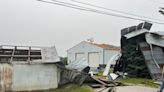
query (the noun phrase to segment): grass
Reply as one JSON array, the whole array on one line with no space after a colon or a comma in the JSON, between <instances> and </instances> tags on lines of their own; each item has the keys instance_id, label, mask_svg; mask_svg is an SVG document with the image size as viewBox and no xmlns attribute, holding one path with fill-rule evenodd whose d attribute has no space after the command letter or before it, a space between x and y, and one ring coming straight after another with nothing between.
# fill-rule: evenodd
<instances>
[{"instance_id":1,"label":"grass","mask_svg":"<svg viewBox=\"0 0 164 92\"><path fill-rule=\"evenodd\" d=\"M70 85L66 85L60 88L58 88L54 90L48 91L51 92L94 92L94 90L90 87L86 85L80 86L79 86L75 84L68 84Z\"/></svg>"},{"instance_id":2,"label":"grass","mask_svg":"<svg viewBox=\"0 0 164 92\"><path fill-rule=\"evenodd\" d=\"M158 84L154 83L155 81L150 79L138 78L129 78L125 79L121 79L115 80L121 82L124 84L129 85L142 85L155 88L158 88L160 86Z\"/></svg>"},{"instance_id":3,"label":"grass","mask_svg":"<svg viewBox=\"0 0 164 92\"><path fill-rule=\"evenodd\" d=\"M113 73L113 70L115 69L111 68L110 67L109 73Z\"/></svg>"},{"instance_id":4,"label":"grass","mask_svg":"<svg viewBox=\"0 0 164 92\"><path fill-rule=\"evenodd\" d=\"M151 79L141 78L128 78L122 79L124 78L119 78L116 80L114 81L120 82L126 85L138 85L150 87L157 88L161 85L155 83L155 81ZM97 75L97 77L102 78L107 78L103 76L103 72L101 71L99 71ZM111 74L113 71L112 67L109 71Z\"/></svg>"},{"instance_id":5,"label":"grass","mask_svg":"<svg viewBox=\"0 0 164 92\"><path fill-rule=\"evenodd\" d=\"M97 75L98 76L103 76L103 71L99 71Z\"/></svg>"},{"instance_id":6,"label":"grass","mask_svg":"<svg viewBox=\"0 0 164 92\"><path fill-rule=\"evenodd\" d=\"M103 72L105 71L99 71L97 75L98 76L103 76ZM110 68L109 73L113 73L113 68Z\"/></svg>"}]
</instances>

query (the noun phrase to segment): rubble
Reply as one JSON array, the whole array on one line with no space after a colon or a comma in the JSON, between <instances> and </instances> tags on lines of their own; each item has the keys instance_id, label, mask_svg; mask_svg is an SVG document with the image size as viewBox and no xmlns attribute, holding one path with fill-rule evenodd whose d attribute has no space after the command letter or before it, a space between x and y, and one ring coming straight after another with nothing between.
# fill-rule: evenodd
<instances>
[{"instance_id":1,"label":"rubble","mask_svg":"<svg viewBox=\"0 0 164 92\"><path fill-rule=\"evenodd\" d=\"M60 63L56 63L57 66L60 70L60 74L61 76L60 81L60 85L63 85L67 83L75 83L79 85L82 85L85 80L89 75L88 72L89 74L90 66L89 68L88 63L84 58L79 60L69 63L71 64L65 66L65 65Z\"/></svg>"}]
</instances>

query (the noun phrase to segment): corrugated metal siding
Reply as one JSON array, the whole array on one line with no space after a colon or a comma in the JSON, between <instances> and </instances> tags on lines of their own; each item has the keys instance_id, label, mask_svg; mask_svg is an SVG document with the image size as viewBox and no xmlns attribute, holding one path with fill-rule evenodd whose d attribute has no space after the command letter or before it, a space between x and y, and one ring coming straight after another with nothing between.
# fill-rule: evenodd
<instances>
[{"instance_id":1,"label":"corrugated metal siding","mask_svg":"<svg viewBox=\"0 0 164 92\"><path fill-rule=\"evenodd\" d=\"M156 63L159 64L159 62L163 61L164 60L158 61L156 59L159 57L157 57L159 54L160 52L160 55L163 55L163 51L161 51L162 48L155 46L153 48L152 53L149 45L149 44L145 42L139 44L141 49L141 51L145 59L145 62L148 68L152 78L155 79L161 79L161 75L162 71L161 70L156 64ZM155 61L154 60L155 58Z\"/></svg>"}]
</instances>

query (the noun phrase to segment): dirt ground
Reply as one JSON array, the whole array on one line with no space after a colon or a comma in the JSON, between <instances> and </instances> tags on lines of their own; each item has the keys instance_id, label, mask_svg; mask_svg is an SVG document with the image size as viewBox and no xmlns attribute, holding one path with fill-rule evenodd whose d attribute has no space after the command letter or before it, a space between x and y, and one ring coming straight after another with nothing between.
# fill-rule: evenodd
<instances>
[{"instance_id":1,"label":"dirt ground","mask_svg":"<svg viewBox=\"0 0 164 92\"><path fill-rule=\"evenodd\" d=\"M116 92L157 92L158 90L158 88L153 88L141 86L122 86L120 87L116 87L115 91L116 89ZM98 88L100 89L95 89L95 92L104 92L108 92L109 88L108 88L104 90L102 89L104 88ZM103 90L104 91L102 91L102 90ZM163 90L163 92L164 92L164 91Z\"/></svg>"}]
</instances>

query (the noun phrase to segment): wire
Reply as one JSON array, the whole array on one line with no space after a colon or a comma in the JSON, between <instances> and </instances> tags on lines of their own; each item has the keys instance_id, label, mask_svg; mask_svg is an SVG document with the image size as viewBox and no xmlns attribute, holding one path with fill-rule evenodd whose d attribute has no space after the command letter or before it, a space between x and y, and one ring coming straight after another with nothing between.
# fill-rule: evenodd
<instances>
[{"instance_id":1,"label":"wire","mask_svg":"<svg viewBox=\"0 0 164 92\"><path fill-rule=\"evenodd\" d=\"M142 16L130 13L116 10L107 8L105 7L95 5L88 3L81 2L76 0L71 0L71 1L82 4L94 7L103 9L116 12L118 13L127 14L125 15L130 15L138 17L141 17L153 20L162 21L164 21L164 20L162 20L151 18L144 16Z\"/></svg>"},{"instance_id":2,"label":"wire","mask_svg":"<svg viewBox=\"0 0 164 92\"><path fill-rule=\"evenodd\" d=\"M90 6L97 7L97 8L102 8L102 9L110 10L110 11L118 12L118 13L127 14L127 15L132 15L137 17L143 17L143 18L151 19L151 20L164 21L164 20L159 20L159 19L149 18L150 17L140 16L141 15L131 14L131 13L127 13L128 12L118 11L119 10L109 9L109 8L105 8L106 7L96 6L96 5L93 5L88 3L80 2L75 0L70 0L74 2L81 3L81 4L90 5ZM58 3L64 3L64 4L75 5L75 4L70 4L70 3L61 2L62 1L52 0L52 1L58 2ZM144 20L144 21L148 21L148 20ZM79 7L79 5L76 5L77 6ZM83 7L84 8L83 6L80 6L80 7ZM85 7L86 8L86 7ZM88 8L87 9L88 9ZM91 8L90 8L91 9ZM93 12L93 11L92 11ZM104 11L103 11L104 12ZM121 15L122 16L122 15ZM143 20L142 20L143 21ZM151 22L151 21L150 22Z\"/></svg>"},{"instance_id":3,"label":"wire","mask_svg":"<svg viewBox=\"0 0 164 92\"><path fill-rule=\"evenodd\" d=\"M117 17L129 19L143 21L147 21L148 22L160 24L164 25L164 23L163 22L159 22L147 20L141 18L137 18L125 16L117 14L115 14L111 13L98 10L94 9L81 6L73 4L63 2L55 0L51 0L55 2L46 1L42 0L37 0L39 1L47 3L59 5L67 7L81 10L93 12L106 15Z\"/></svg>"},{"instance_id":4,"label":"wire","mask_svg":"<svg viewBox=\"0 0 164 92\"><path fill-rule=\"evenodd\" d=\"M71 8L82 10L86 10L87 9L83 9L78 7L70 6L58 3L52 2L41 0L36 0L38 1L47 3L59 5Z\"/></svg>"}]
</instances>

